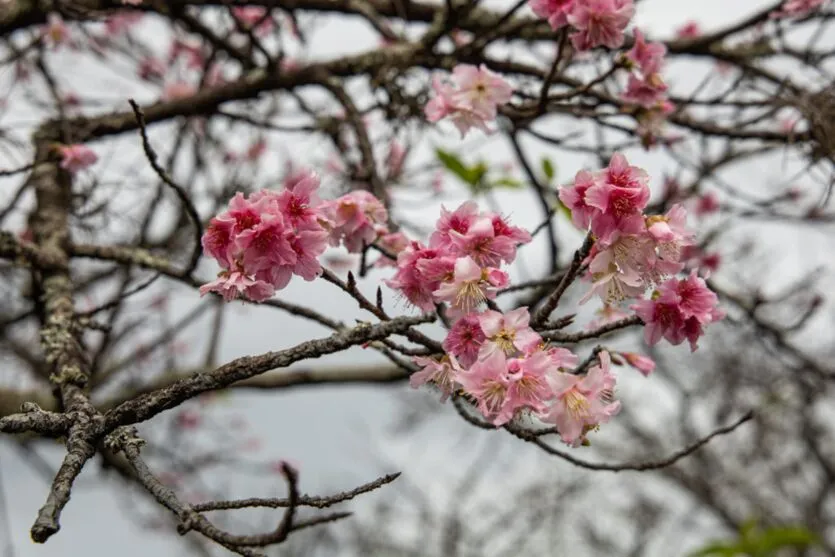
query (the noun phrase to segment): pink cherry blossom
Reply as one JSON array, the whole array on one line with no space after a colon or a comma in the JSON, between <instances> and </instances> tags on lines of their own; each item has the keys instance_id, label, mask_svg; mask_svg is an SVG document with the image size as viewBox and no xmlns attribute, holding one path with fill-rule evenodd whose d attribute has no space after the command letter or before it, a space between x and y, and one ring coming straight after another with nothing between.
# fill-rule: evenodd
<instances>
[{"instance_id":1,"label":"pink cherry blossom","mask_svg":"<svg viewBox=\"0 0 835 557\"><path fill-rule=\"evenodd\" d=\"M690 20L676 29L675 37L681 39L691 39L696 38L702 35L702 31L698 22Z\"/></svg>"},{"instance_id":2,"label":"pink cherry blossom","mask_svg":"<svg viewBox=\"0 0 835 557\"><path fill-rule=\"evenodd\" d=\"M598 310L594 313L599 317L589 322L587 326L587 330L593 330L599 328L604 325L617 321L624 318L629 317L630 314L611 304L605 304Z\"/></svg>"},{"instance_id":3,"label":"pink cherry blossom","mask_svg":"<svg viewBox=\"0 0 835 557\"><path fill-rule=\"evenodd\" d=\"M388 213L384 205L370 192L363 190L355 190L323 205L324 215L332 222L331 235L331 245L337 245L341 242L352 253L360 253L364 246L373 243L380 234L386 232L385 227L388 220Z\"/></svg>"},{"instance_id":4,"label":"pink cherry blossom","mask_svg":"<svg viewBox=\"0 0 835 557\"><path fill-rule=\"evenodd\" d=\"M469 226L467 232L462 234L452 230L449 234L452 243L450 247L456 255L472 257L480 266L497 266L503 261L510 263L515 258L516 250L516 243L510 236L496 236L492 217L480 217Z\"/></svg>"},{"instance_id":5,"label":"pink cherry blossom","mask_svg":"<svg viewBox=\"0 0 835 557\"><path fill-rule=\"evenodd\" d=\"M488 120L495 119L498 105L502 105L510 101L513 91L512 86L499 75L491 71L483 64L478 67L462 63L454 68L452 78L459 88L453 96L456 103L471 109Z\"/></svg>"},{"instance_id":6,"label":"pink cherry blossom","mask_svg":"<svg viewBox=\"0 0 835 557\"><path fill-rule=\"evenodd\" d=\"M483 312L479 317L479 323L488 342L483 345L481 357L483 357L493 350L500 350L509 355L517 351L525 353L541 343L541 337L529 327L530 316L527 307L522 307L505 313L490 310Z\"/></svg>"},{"instance_id":7,"label":"pink cherry blossom","mask_svg":"<svg viewBox=\"0 0 835 557\"><path fill-rule=\"evenodd\" d=\"M600 210L592 215L592 231L601 241L606 241L616 232L633 234L642 232L645 228L643 217L641 212L646 206L650 197L647 173L641 169L630 165L622 154L616 153L612 158L608 167L601 173L600 177L585 193L586 204Z\"/></svg>"},{"instance_id":8,"label":"pink cherry blossom","mask_svg":"<svg viewBox=\"0 0 835 557\"><path fill-rule=\"evenodd\" d=\"M387 252L395 256L407 248L411 244L408 238L403 232L393 232L381 236L377 241L378 246ZM374 265L376 267L389 267L397 265L396 259L392 259L385 255L381 255Z\"/></svg>"},{"instance_id":9,"label":"pink cherry blossom","mask_svg":"<svg viewBox=\"0 0 835 557\"><path fill-rule=\"evenodd\" d=\"M503 415L509 415L511 419L519 410L527 409L539 414L547 410L546 402L553 398L553 393L547 377L551 367L551 359L545 351L539 350L520 358L509 359L507 365L507 375L509 382Z\"/></svg>"},{"instance_id":10,"label":"pink cherry blossom","mask_svg":"<svg viewBox=\"0 0 835 557\"><path fill-rule=\"evenodd\" d=\"M555 424L563 441L571 446L577 446L584 440L587 431L608 420L620 411L620 403L613 400L614 377L610 369L610 356L604 351L599 355L600 364L593 366L585 377L561 372L553 372L547 376L556 397L550 409L542 415L543 422Z\"/></svg>"},{"instance_id":11,"label":"pink cherry blossom","mask_svg":"<svg viewBox=\"0 0 835 557\"><path fill-rule=\"evenodd\" d=\"M576 175L573 183L560 189L559 197L562 202L571 212L573 224L581 229L588 229L593 215L599 210L587 204L586 198L586 194L589 189L596 184L596 176L587 170L581 170Z\"/></svg>"},{"instance_id":12,"label":"pink cherry blossom","mask_svg":"<svg viewBox=\"0 0 835 557\"><path fill-rule=\"evenodd\" d=\"M413 362L422 367L421 371L414 373L410 376L410 387L417 388L426 383L430 382L437 386L442 392L441 402L444 402L452 393L455 388L458 376L462 370L454 356L445 355L440 361L431 358L421 357L412 357Z\"/></svg>"},{"instance_id":13,"label":"pink cherry blossom","mask_svg":"<svg viewBox=\"0 0 835 557\"><path fill-rule=\"evenodd\" d=\"M512 408L506 404L510 385L510 379L508 375L508 364L505 354L501 351L495 351L486 358L475 363L468 369L458 375L458 380L466 392L475 398L479 409L486 419L497 426L507 423L512 417Z\"/></svg>"},{"instance_id":14,"label":"pink cherry blossom","mask_svg":"<svg viewBox=\"0 0 835 557\"><path fill-rule=\"evenodd\" d=\"M59 146L58 150L61 156L61 161L59 165L62 168L73 174L85 169L97 162L98 158L94 151L85 145L81 144Z\"/></svg>"},{"instance_id":15,"label":"pink cherry blossom","mask_svg":"<svg viewBox=\"0 0 835 557\"><path fill-rule=\"evenodd\" d=\"M798 18L807 16L824 5L829 0L786 0L779 9L771 13L769 17L776 18Z\"/></svg>"},{"instance_id":16,"label":"pink cherry blossom","mask_svg":"<svg viewBox=\"0 0 835 557\"><path fill-rule=\"evenodd\" d=\"M575 368L579 362L579 357L568 349L566 348L549 346L544 349L550 360L551 367L559 371L567 371Z\"/></svg>"},{"instance_id":17,"label":"pink cherry blossom","mask_svg":"<svg viewBox=\"0 0 835 557\"><path fill-rule=\"evenodd\" d=\"M236 270L231 272L227 271L222 271L215 280L209 283L202 285L199 290L202 297L209 292L215 292L219 294L223 297L224 301L228 302L242 297L254 302L260 302L268 299L274 295L275 290L272 285L264 281L255 279Z\"/></svg>"},{"instance_id":18,"label":"pink cherry blossom","mask_svg":"<svg viewBox=\"0 0 835 557\"><path fill-rule=\"evenodd\" d=\"M661 258L668 262L677 263L681 261L681 253L683 248L693 243L694 235L686 226L686 209L680 204L674 204L665 215L656 215L646 218L647 231L650 237L655 241L656 247Z\"/></svg>"},{"instance_id":19,"label":"pink cherry blossom","mask_svg":"<svg viewBox=\"0 0 835 557\"><path fill-rule=\"evenodd\" d=\"M718 297L708 289L703 279L693 273L685 279L671 279L661 284L651 300L642 300L632 306L636 313L645 322L645 341L651 345L657 343L662 337L672 344L677 345L687 339L693 352L697 347L697 342L703 331L703 325L722 319L725 314L717 307Z\"/></svg>"},{"instance_id":20,"label":"pink cherry blossom","mask_svg":"<svg viewBox=\"0 0 835 557\"><path fill-rule=\"evenodd\" d=\"M316 193L321 183L319 177L314 171L301 171L292 175L292 180L285 180L284 190L279 193L277 199L278 208L287 223L294 229L301 229L314 230L319 228L319 221L322 217L320 209L321 201Z\"/></svg>"},{"instance_id":21,"label":"pink cherry blossom","mask_svg":"<svg viewBox=\"0 0 835 557\"><path fill-rule=\"evenodd\" d=\"M665 99L649 109L641 108L636 117L638 125L636 131L640 138L643 146L647 149L654 147L661 138L667 144L671 144L678 139L670 136L664 137L663 135L664 127L667 121L668 116L674 112L676 107L669 99Z\"/></svg>"},{"instance_id":22,"label":"pink cherry blossom","mask_svg":"<svg viewBox=\"0 0 835 557\"><path fill-rule=\"evenodd\" d=\"M670 280L661 287L674 288L679 300L679 307L684 319L695 317L700 323L710 323L716 315L715 310L718 300L717 295L708 288L704 280L693 272L687 278L676 281Z\"/></svg>"},{"instance_id":23,"label":"pink cherry blossom","mask_svg":"<svg viewBox=\"0 0 835 557\"><path fill-rule=\"evenodd\" d=\"M486 133L492 133L486 123L495 119L498 105L509 101L512 94L512 87L498 75L483 66L479 68L469 65L459 65L453 68L452 84L444 82L439 76L434 76L432 85L434 96L425 106L424 111L428 121L435 122L448 118L456 127L463 137L473 128L477 128Z\"/></svg>"},{"instance_id":24,"label":"pink cherry blossom","mask_svg":"<svg viewBox=\"0 0 835 557\"><path fill-rule=\"evenodd\" d=\"M575 3L572 9L567 16L567 20L577 31L571 35L572 42L577 50L582 51L601 46L605 46L612 49L620 48L624 41L624 31L636 11L632 0L585 0Z\"/></svg>"},{"instance_id":25,"label":"pink cherry blossom","mask_svg":"<svg viewBox=\"0 0 835 557\"><path fill-rule=\"evenodd\" d=\"M620 266L617 261L618 254L615 249L605 249L597 253L591 260L589 267L593 282L591 290L581 299L580 304L586 303L595 293L607 304L617 303L626 299L641 296L646 289L646 285L639 271L633 266Z\"/></svg>"},{"instance_id":26,"label":"pink cherry blossom","mask_svg":"<svg viewBox=\"0 0 835 557\"><path fill-rule=\"evenodd\" d=\"M644 336L646 343L651 346L657 343L663 338L675 346L684 341L683 329L684 325L684 319L679 309L679 300L673 291L651 300L641 300L632 306L636 313L645 323Z\"/></svg>"},{"instance_id":27,"label":"pink cherry blossom","mask_svg":"<svg viewBox=\"0 0 835 557\"><path fill-rule=\"evenodd\" d=\"M529 0L528 4L536 15L547 20L552 29L557 30L566 25L567 25L567 15L571 10L575 4L575 0Z\"/></svg>"},{"instance_id":28,"label":"pink cherry blossom","mask_svg":"<svg viewBox=\"0 0 835 557\"><path fill-rule=\"evenodd\" d=\"M472 365L477 361L481 348L486 341L486 337L481 326L478 313L470 313L457 320L450 329L443 343L444 350L448 353L456 357L462 365L468 367Z\"/></svg>"},{"instance_id":29,"label":"pink cherry blossom","mask_svg":"<svg viewBox=\"0 0 835 557\"><path fill-rule=\"evenodd\" d=\"M697 216L703 216L717 212L721 206L718 195L714 191L709 191L697 197L693 207L693 209Z\"/></svg>"},{"instance_id":30,"label":"pink cherry blossom","mask_svg":"<svg viewBox=\"0 0 835 557\"><path fill-rule=\"evenodd\" d=\"M289 243L289 231L280 214L265 214L258 224L239 233L236 240L236 245L243 253L243 262L246 268L254 272L275 266L294 265L296 261L296 255Z\"/></svg>"},{"instance_id":31,"label":"pink cherry blossom","mask_svg":"<svg viewBox=\"0 0 835 557\"><path fill-rule=\"evenodd\" d=\"M324 230L312 230L296 229L294 233L290 235L290 246L295 254L295 262L292 266L292 272L307 281L311 281L321 275L322 268L319 262L319 257L326 251L328 244L328 232Z\"/></svg>"},{"instance_id":32,"label":"pink cherry blossom","mask_svg":"<svg viewBox=\"0 0 835 557\"><path fill-rule=\"evenodd\" d=\"M430 238L430 246L434 248L448 249L452 244L450 233L455 232L459 234L466 234L474 221L478 218L479 212L479 208L477 203L473 201L468 201L463 203L453 212L448 211L444 206L441 206L441 215L436 224L435 230Z\"/></svg>"},{"instance_id":33,"label":"pink cherry blossom","mask_svg":"<svg viewBox=\"0 0 835 557\"><path fill-rule=\"evenodd\" d=\"M204 253L216 259L223 268L228 268L232 265L233 259L234 240L236 220L228 215L220 215L211 219L205 230L201 240Z\"/></svg>"},{"instance_id":34,"label":"pink cherry blossom","mask_svg":"<svg viewBox=\"0 0 835 557\"><path fill-rule=\"evenodd\" d=\"M451 281L442 283L434 293L438 300L450 302L453 308L466 314L486 300L495 298L496 288L504 286L507 282L507 275L496 269L481 268L472 257L464 257L458 259L455 264L453 277Z\"/></svg>"},{"instance_id":35,"label":"pink cherry blossom","mask_svg":"<svg viewBox=\"0 0 835 557\"><path fill-rule=\"evenodd\" d=\"M384 281L386 285L397 291L413 305L425 311L433 311L435 302L433 293L441 284L440 276L434 280L429 279L420 268L420 263L427 260L431 260L440 257L438 250L426 247L418 242L414 242L398 254L397 271L393 278Z\"/></svg>"},{"instance_id":36,"label":"pink cherry blossom","mask_svg":"<svg viewBox=\"0 0 835 557\"><path fill-rule=\"evenodd\" d=\"M531 234L526 230L522 228L510 225L509 221L505 218L498 214L493 214L491 218L495 237L500 238L507 238L513 242L513 252L509 254L509 258L504 261L509 264L515 259L516 251L516 247L520 245L530 243L532 239Z\"/></svg>"},{"instance_id":37,"label":"pink cherry blossom","mask_svg":"<svg viewBox=\"0 0 835 557\"><path fill-rule=\"evenodd\" d=\"M623 356L628 364L639 371L639 372L646 377L650 375L655 369L656 365L654 361L647 356L630 352L621 352L620 355Z\"/></svg>"},{"instance_id":38,"label":"pink cherry blossom","mask_svg":"<svg viewBox=\"0 0 835 557\"><path fill-rule=\"evenodd\" d=\"M641 106L647 109L651 109L666 99L666 94L668 87L658 74L652 74L647 78L630 75L626 89L620 96L625 102Z\"/></svg>"},{"instance_id":39,"label":"pink cherry blossom","mask_svg":"<svg viewBox=\"0 0 835 557\"><path fill-rule=\"evenodd\" d=\"M458 130L462 138L473 128L477 128L486 133L491 133L483 114L477 112L471 107L460 103L456 98L456 89L450 85L443 82L437 75L433 80L434 97L425 105L424 112L429 122L436 122L448 117Z\"/></svg>"},{"instance_id":40,"label":"pink cherry blossom","mask_svg":"<svg viewBox=\"0 0 835 557\"><path fill-rule=\"evenodd\" d=\"M633 47L627 54L627 58L635 64L642 75L649 76L659 73L664 62L664 57L666 54L666 48L662 43L656 42L647 42L645 36L639 29L635 29L634 33L635 41Z\"/></svg>"}]
</instances>

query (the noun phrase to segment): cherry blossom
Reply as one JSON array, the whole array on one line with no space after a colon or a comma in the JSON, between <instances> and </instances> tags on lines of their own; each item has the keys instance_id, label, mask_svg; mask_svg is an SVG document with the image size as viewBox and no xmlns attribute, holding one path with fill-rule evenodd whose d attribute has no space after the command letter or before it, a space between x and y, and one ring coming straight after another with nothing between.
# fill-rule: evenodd
<instances>
[{"instance_id":1,"label":"cherry blossom","mask_svg":"<svg viewBox=\"0 0 835 557\"><path fill-rule=\"evenodd\" d=\"M373 243L377 237L386 232L385 226L388 220L388 213L384 205L372 194L364 190L356 190L342 196L334 201L326 202L323 206L323 211L331 223L330 236L332 245L337 245L341 242L351 253L360 253L364 246Z\"/></svg>"},{"instance_id":2,"label":"cherry blossom","mask_svg":"<svg viewBox=\"0 0 835 557\"><path fill-rule=\"evenodd\" d=\"M604 351L599 354L599 365L593 366L585 376L559 372L549 374L548 379L555 394L554 404L542 415L543 422L555 424L563 441L570 445L576 446L583 442L587 432L602 423L606 422L620 410L620 402L613 400L614 377L610 369L610 356Z\"/></svg>"},{"instance_id":3,"label":"cherry blossom","mask_svg":"<svg viewBox=\"0 0 835 557\"><path fill-rule=\"evenodd\" d=\"M456 321L449 331L443 343L443 347L449 354L454 355L463 366L470 366L477 361L479 355L482 347L486 341L486 336L481 325L478 313L470 313Z\"/></svg>"},{"instance_id":4,"label":"cherry blossom","mask_svg":"<svg viewBox=\"0 0 835 557\"><path fill-rule=\"evenodd\" d=\"M430 382L437 386L442 392L441 402L444 402L452 393L455 387L458 375L461 371L461 368L454 356L445 355L440 361L424 357L413 357L413 362L422 367L421 371L413 373L410 377L410 384L412 388L417 388L426 383Z\"/></svg>"},{"instance_id":5,"label":"cherry blossom","mask_svg":"<svg viewBox=\"0 0 835 557\"><path fill-rule=\"evenodd\" d=\"M624 31L635 12L633 0L584 0L576 2L567 16L567 20L577 31L571 35L571 39L574 46L581 51L601 46L605 46L612 49L619 48L624 43Z\"/></svg>"},{"instance_id":6,"label":"cherry blossom","mask_svg":"<svg viewBox=\"0 0 835 557\"><path fill-rule=\"evenodd\" d=\"M440 301L446 301L451 303L451 307L464 313L468 313L486 300L494 298L497 289L506 286L508 282L507 274L495 268L482 268L471 256L457 259L455 264L452 280L441 284L434 293Z\"/></svg>"},{"instance_id":7,"label":"cherry blossom","mask_svg":"<svg viewBox=\"0 0 835 557\"><path fill-rule=\"evenodd\" d=\"M494 351L484 359L479 360L468 369L458 374L458 380L467 393L471 395L476 399L478 408L487 419L497 426L507 423L512 418L513 408L506 403L508 399L508 391L511 385L511 380L509 376L507 359L503 351Z\"/></svg>"},{"instance_id":8,"label":"cherry blossom","mask_svg":"<svg viewBox=\"0 0 835 557\"><path fill-rule=\"evenodd\" d=\"M806 16L810 14L823 6L829 0L786 0L779 9L771 13L769 17L776 18L798 18Z\"/></svg>"},{"instance_id":9,"label":"cherry blossom","mask_svg":"<svg viewBox=\"0 0 835 557\"><path fill-rule=\"evenodd\" d=\"M622 154L616 153L612 158L607 168L602 171L595 182L585 193L585 204L599 210L592 214L591 227L594 234L605 243L615 232L632 233L641 233L645 228L641 211L646 207L650 197L647 173L641 169L630 165Z\"/></svg>"},{"instance_id":10,"label":"cherry blossom","mask_svg":"<svg viewBox=\"0 0 835 557\"><path fill-rule=\"evenodd\" d=\"M505 313L489 310L484 312L478 317L479 323L487 341L483 346L482 353L486 354L494 350L499 350L512 355L515 351L528 352L530 348L541 344L541 337L529 327L530 318L527 307L522 307Z\"/></svg>"},{"instance_id":11,"label":"cherry blossom","mask_svg":"<svg viewBox=\"0 0 835 557\"><path fill-rule=\"evenodd\" d=\"M499 75L489 70L483 64L478 67L465 64L456 66L453 70L452 78L459 89L454 93L454 98L457 104L468 107L488 120L495 119L497 106L502 105L510 101L513 91L512 86Z\"/></svg>"},{"instance_id":12,"label":"cherry blossom","mask_svg":"<svg viewBox=\"0 0 835 557\"><path fill-rule=\"evenodd\" d=\"M624 357L624 358L629 365L637 370L646 377L650 375L655 369L656 365L654 361L647 356L630 352L620 352L619 354Z\"/></svg>"},{"instance_id":13,"label":"cherry blossom","mask_svg":"<svg viewBox=\"0 0 835 557\"><path fill-rule=\"evenodd\" d=\"M60 167L73 174L85 169L97 162L98 158L94 151L85 145L81 144L67 145L59 146L58 150L61 157Z\"/></svg>"},{"instance_id":14,"label":"cherry blossom","mask_svg":"<svg viewBox=\"0 0 835 557\"><path fill-rule=\"evenodd\" d=\"M557 30L568 24L567 15L573 8L576 0L529 0L528 4L535 14L540 17L546 19L553 29Z\"/></svg>"}]
</instances>

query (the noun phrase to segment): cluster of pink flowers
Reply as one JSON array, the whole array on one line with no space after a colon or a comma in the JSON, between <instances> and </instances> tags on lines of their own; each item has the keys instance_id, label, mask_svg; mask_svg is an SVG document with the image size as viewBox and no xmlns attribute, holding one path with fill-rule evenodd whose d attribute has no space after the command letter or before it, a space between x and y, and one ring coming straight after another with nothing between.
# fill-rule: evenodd
<instances>
[{"instance_id":1,"label":"cluster of pink flowers","mask_svg":"<svg viewBox=\"0 0 835 557\"><path fill-rule=\"evenodd\" d=\"M582 443L586 433L616 413L620 405L613 400L614 380L607 355L585 375L572 374L579 359L567 349L548 346L531 327L528 308L524 307L503 313L482 307L485 302L494 298L497 290L508 284L508 275L499 267L515 260L517 247L532 240L527 231L511 225L501 215L480 211L475 202L466 202L453 211L443 208L428 246L414 240L398 255L396 275L386 284L400 292L411 304L431 312L437 304L445 304L453 323L443 343L445 354L440 360L421 357L414 358L422 369L411 377L414 388L430 381L441 389L444 399L458 389L472 397L483 415L495 425L505 424L523 411L557 426L565 442L574 445Z\"/></svg>"},{"instance_id":2,"label":"cluster of pink flowers","mask_svg":"<svg viewBox=\"0 0 835 557\"><path fill-rule=\"evenodd\" d=\"M686 339L690 343L691 351L696 351L698 339L703 335L703 326L724 317L724 313L717 307L718 299L715 293L710 290L703 279L692 273L685 279L672 278L662 283L653 293L649 300L641 300L632 306L636 313L645 323L645 339L648 344L655 345L662 337L674 345L680 344Z\"/></svg>"},{"instance_id":3,"label":"cluster of pink flowers","mask_svg":"<svg viewBox=\"0 0 835 557\"><path fill-rule=\"evenodd\" d=\"M217 292L227 300L239 297L261 302L286 285L294 273L312 281L322 271L319 261L329 242L357 253L373 243L397 259L382 256L378 263L395 267L394 277L385 282L410 303L426 311L440 311L450 322L440 358L414 357L420 369L410 377L413 388L430 383L440 388L443 400L455 393L470 398L487 421L499 427L525 414L556 427L565 443L575 446L588 442L587 435L621 410L614 393L616 378L610 366L628 364L646 376L654 370L654 361L640 354L599 352L596 359L579 367L579 358L567 348L550 346L532 326L528 307L501 312L491 301L510 281L502 267L515 261L518 247L531 241L531 235L497 213L483 212L471 200L450 211L443 207L427 245L388 229L386 207L370 193L358 189L329 202L317 198L319 179L313 172L289 172L281 192L260 191L247 197L237 193L227 211L213 219L203 237L203 249L223 267L216 280L203 286L200 293ZM562 189L560 196L578 227L590 229L595 241L587 262L595 284L586 299L596 292L604 299L603 321L629 315L616 306L628 297L638 299L631 307L644 322L646 342L653 344L664 338L674 345L688 340L694 351L706 325L721 318L716 296L694 272L684 279L673 278L684 269L682 252L694 243L685 226L685 209L675 204L665 215L644 215L650 196L647 174L616 153L607 168L597 172L580 172L571 186ZM648 299L641 299L649 287L657 288Z\"/></svg>"},{"instance_id":4,"label":"cluster of pink flowers","mask_svg":"<svg viewBox=\"0 0 835 557\"><path fill-rule=\"evenodd\" d=\"M431 123L447 118L454 124L463 137L472 128L477 128L490 134L488 123L496 119L498 106L505 104L512 98L513 87L500 76L486 68L483 64L479 67L463 64L453 68L451 84L436 76L433 82L434 97L425 105L425 115Z\"/></svg>"},{"instance_id":5,"label":"cluster of pink flowers","mask_svg":"<svg viewBox=\"0 0 835 557\"><path fill-rule=\"evenodd\" d=\"M500 214L480 213L476 203L470 200L451 212L442 207L441 216L427 246L415 240L398 254L396 275L386 283L392 288L399 291L409 302L426 311L433 311L436 304L448 301L452 315L466 315L483 302L494 298L497 290L508 284L508 275L498 267L503 263L510 263L515 259L517 246L529 242L531 238L527 231L509 224Z\"/></svg>"},{"instance_id":6,"label":"cluster of pink flowers","mask_svg":"<svg viewBox=\"0 0 835 557\"><path fill-rule=\"evenodd\" d=\"M666 53L666 47L660 42L647 42L642 32L636 28L634 32L635 42L633 48L627 53L626 57L632 70L626 90L621 96L625 101L649 109L665 101L668 87L660 75Z\"/></svg>"},{"instance_id":7,"label":"cluster of pink flowers","mask_svg":"<svg viewBox=\"0 0 835 557\"><path fill-rule=\"evenodd\" d=\"M314 172L300 172L287 177L280 192L263 190L246 197L240 192L229 202L228 210L211 220L202 238L203 252L214 258L222 268L216 280L202 286L199 291L204 295L209 292L221 294L226 301L243 298L256 302L264 301L288 284L294 274L308 281L314 280L323 271L318 259L331 244L335 246L341 243L351 251L357 251L389 231L385 226L387 212L380 202L367 192L354 191L335 200L323 201L316 195L321 182Z\"/></svg>"},{"instance_id":8,"label":"cluster of pink flowers","mask_svg":"<svg viewBox=\"0 0 835 557\"><path fill-rule=\"evenodd\" d=\"M686 209L680 204L673 205L665 215L645 215L644 211L650 198L650 193L647 174L639 168L630 165L622 154L614 154L607 168L597 172L579 171L572 184L560 190L560 199L571 211L574 224L579 228L589 230L596 240L589 255L588 262L593 284L584 301L596 294L607 304L615 304L627 299L642 297L647 289L659 284L682 271L685 266L684 250L693 245L693 235L686 226ZM704 312L699 322L702 326L721 316L712 312L709 320ZM667 339L676 344L673 340L680 337L671 336ZM711 300L714 306L716 302L715 295ZM696 346L693 338L690 346Z\"/></svg>"},{"instance_id":9,"label":"cluster of pink flowers","mask_svg":"<svg viewBox=\"0 0 835 557\"><path fill-rule=\"evenodd\" d=\"M623 100L637 107L636 118L639 124L638 133L646 147L653 146L666 118L674 110L674 106L667 96L668 87L661 76L661 71L666 53L666 47L660 42L647 42L642 32L636 28L634 32L634 46L626 55L625 59L631 70L626 90L622 94Z\"/></svg>"},{"instance_id":10,"label":"cluster of pink flowers","mask_svg":"<svg viewBox=\"0 0 835 557\"><path fill-rule=\"evenodd\" d=\"M440 361L416 356L414 361L423 368L411 377L411 385L416 388L430 381L442 391L442 401L455 391L463 392L474 400L483 416L497 426L507 423L522 413L526 413L546 423L555 425L565 443L575 446L586 441L586 434L608 420L620 410L620 403L614 400L615 377L610 368L610 359L607 352L601 352L598 364L593 366L583 375L575 370L579 359L568 349L548 346L537 333L530 328L528 309L523 307L503 314L492 310L470 314L458 320L450 332L444 346L448 352Z\"/></svg>"},{"instance_id":11,"label":"cluster of pink flowers","mask_svg":"<svg viewBox=\"0 0 835 557\"><path fill-rule=\"evenodd\" d=\"M796 18L805 17L823 6L829 0L786 0L780 8L770 14L772 18Z\"/></svg>"},{"instance_id":12,"label":"cluster of pink flowers","mask_svg":"<svg viewBox=\"0 0 835 557\"><path fill-rule=\"evenodd\" d=\"M602 46L614 49L621 47L624 41L624 32L635 12L634 0L529 0L529 5L536 15L546 19L555 31L569 24L575 29L571 36L572 43L579 52Z\"/></svg>"}]
</instances>

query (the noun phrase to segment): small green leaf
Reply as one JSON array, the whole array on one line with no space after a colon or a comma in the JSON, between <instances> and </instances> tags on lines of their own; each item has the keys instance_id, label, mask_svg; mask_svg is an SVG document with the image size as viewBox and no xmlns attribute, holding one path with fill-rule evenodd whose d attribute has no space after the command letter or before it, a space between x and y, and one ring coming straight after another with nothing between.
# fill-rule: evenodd
<instances>
[{"instance_id":1,"label":"small green leaf","mask_svg":"<svg viewBox=\"0 0 835 557\"><path fill-rule=\"evenodd\" d=\"M568 220L572 220L572 213L570 209L559 199L557 199L557 204L553 207L556 212L564 214Z\"/></svg>"},{"instance_id":2,"label":"small green leaf","mask_svg":"<svg viewBox=\"0 0 835 557\"><path fill-rule=\"evenodd\" d=\"M493 181L492 184L493 187L498 187L510 189L516 189L521 188L523 184L519 181L511 178L506 177Z\"/></svg>"},{"instance_id":3,"label":"small green leaf","mask_svg":"<svg viewBox=\"0 0 835 557\"><path fill-rule=\"evenodd\" d=\"M691 553L689 557L736 557L740 554L738 545L733 545L721 542L717 542L708 545L701 549L693 553Z\"/></svg>"},{"instance_id":4,"label":"small green leaf","mask_svg":"<svg viewBox=\"0 0 835 557\"><path fill-rule=\"evenodd\" d=\"M791 547L798 548L805 548L819 543L817 536L812 532L802 527L775 527L767 530L758 538L757 545L760 552L767 553L775 552L780 549Z\"/></svg>"},{"instance_id":5,"label":"small green leaf","mask_svg":"<svg viewBox=\"0 0 835 557\"><path fill-rule=\"evenodd\" d=\"M436 148L436 156L444 167L470 185L474 185L471 179L470 169L465 165L457 155L450 153L439 148Z\"/></svg>"},{"instance_id":6,"label":"small green leaf","mask_svg":"<svg viewBox=\"0 0 835 557\"><path fill-rule=\"evenodd\" d=\"M543 157L541 164L543 173L547 177L549 182L553 180L555 176L555 169L553 164L549 158Z\"/></svg>"}]
</instances>

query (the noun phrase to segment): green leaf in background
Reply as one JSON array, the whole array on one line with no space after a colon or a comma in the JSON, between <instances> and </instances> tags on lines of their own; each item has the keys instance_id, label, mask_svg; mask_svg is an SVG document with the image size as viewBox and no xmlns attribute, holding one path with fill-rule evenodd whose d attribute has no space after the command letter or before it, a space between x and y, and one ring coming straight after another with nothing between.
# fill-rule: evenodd
<instances>
[{"instance_id":1,"label":"green leaf in background","mask_svg":"<svg viewBox=\"0 0 835 557\"><path fill-rule=\"evenodd\" d=\"M547 157L543 157L541 164L543 173L547 177L549 182L553 180L556 174L555 172L555 168L551 160Z\"/></svg>"},{"instance_id":2,"label":"green leaf in background","mask_svg":"<svg viewBox=\"0 0 835 557\"><path fill-rule=\"evenodd\" d=\"M768 554L773 553L780 549L789 547L798 548L804 548L819 544L819 538L812 532L802 527L775 527L766 530L758 537L758 548L761 553Z\"/></svg>"},{"instance_id":3,"label":"green leaf in background","mask_svg":"<svg viewBox=\"0 0 835 557\"><path fill-rule=\"evenodd\" d=\"M739 557L739 549L737 544L732 544L717 542L709 545L696 552L690 554L690 557Z\"/></svg>"},{"instance_id":4,"label":"green leaf in background","mask_svg":"<svg viewBox=\"0 0 835 557\"><path fill-rule=\"evenodd\" d=\"M436 155L443 166L452 173L469 186L470 191L474 194L479 194L487 191L492 187L496 185L504 187L513 187L510 182L503 179L493 184L488 184L486 178L489 168L485 162L481 161L472 166L468 166L455 154L436 148Z\"/></svg>"},{"instance_id":5,"label":"green leaf in background","mask_svg":"<svg viewBox=\"0 0 835 557\"><path fill-rule=\"evenodd\" d=\"M763 529L758 526L756 520L748 520L741 526L738 538L734 540L714 542L691 554L690 557L776 557L780 550L790 548L806 548L819 544L819 539L815 534L802 526L780 526Z\"/></svg>"},{"instance_id":6,"label":"green leaf in background","mask_svg":"<svg viewBox=\"0 0 835 557\"><path fill-rule=\"evenodd\" d=\"M467 183L470 183L468 178L469 178L468 168L464 164L456 155L443 150L439 148L436 148L436 155L443 166L451 172Z\"/></svg>"},{"instance_id":7,"label":"green leaf in background","mask_svg":"<svg viewBox=\"0 0 835 557\"><path fill-rule=\"evenodd\" d=\"M491 184L492 187L498 187L510 189L516 189L522 187L522 182L508 177L506 177L493 181Z\"/></svg>"},{"instance_id":8,"label":"green leaf in background","mask_svg":"<svg viewBox=\"0 0 835 557\"><path fill-rule=\"evenodd\" d=\"M554 205L554 210L559 213L561 213L566 216L566 217L570 222L572 219L572 213L570 209L558 198L555 207Z\"/></svg>"}]
</instances>

